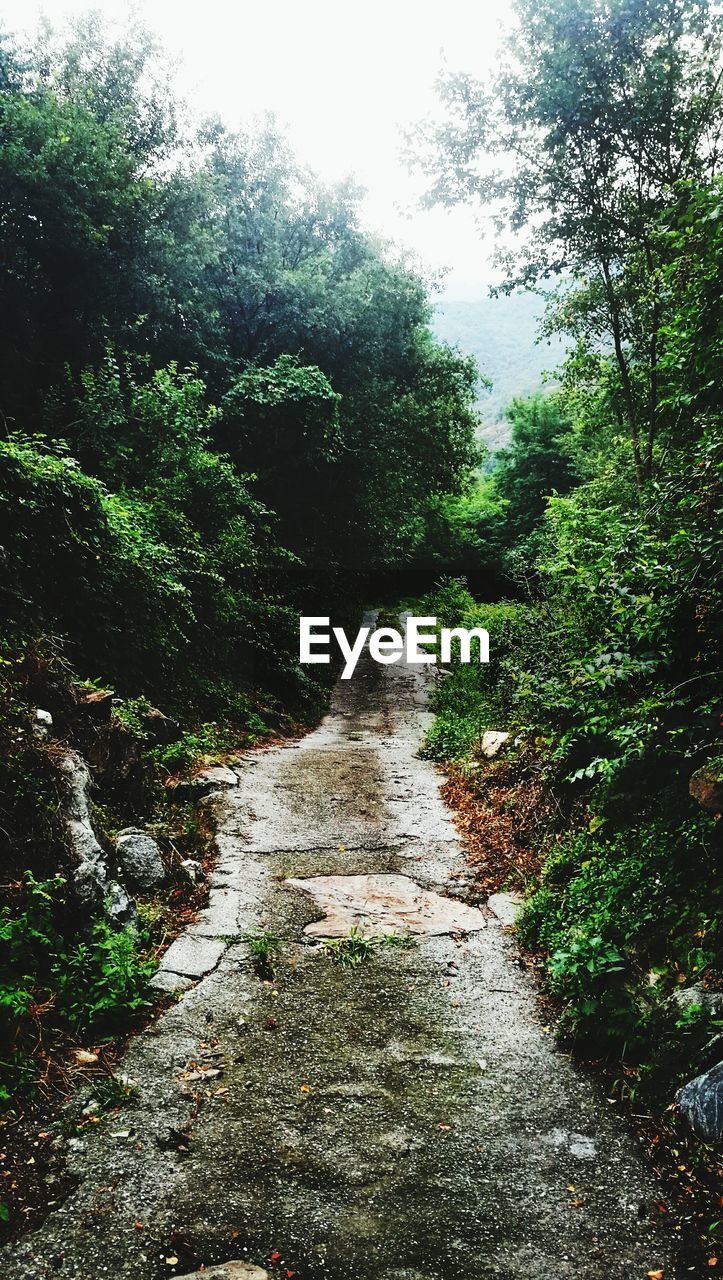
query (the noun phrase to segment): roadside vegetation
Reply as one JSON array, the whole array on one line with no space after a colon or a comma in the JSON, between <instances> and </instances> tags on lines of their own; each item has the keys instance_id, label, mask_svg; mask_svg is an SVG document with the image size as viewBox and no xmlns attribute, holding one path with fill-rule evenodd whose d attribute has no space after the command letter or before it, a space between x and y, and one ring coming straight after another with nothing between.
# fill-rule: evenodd
<instances>
[{"instance_id":1,"label":"roadside vegetation","mask_svg":"<svg viewBox=\"0 0 723 1280\"><path fill-rule=\"evenodd\" d=\"M723 1058L721 771L723 480L721 285L723 278L723 185L717 171L723 127L720 21L713 6L668 0L645 6L520 1L512 59L493 87L450 75L442 83L445 119L427 125L416 142L431 180L430 200L498 202L503 222L527 233L506 263L508 287L536 285L547 294L546 333L560 335L570 347L554 394L513 402L508 411L511 441L489 470L477 510L451 503L464 534L497 567L500 600L480 605L461 578L447 577L424 607L444 625L484 625L490 632L490 666L454 665L436 687L427 755L450 763L447 789L479 870L481 893L505 886L522 892L526 903L517 933L542 969L566 1045L603 1065L614 1093L649 1118L651 1152L696 1211L696 1232L719 1231L715 1152L678 1129L666 1147L659 1134L677 1123L667 1111L677 1087ZM489 761L481 743L487 729L510 732L504 751ZM485 149L508 160L494 172L478 162ZM709 1199L694 1200L703 1183Z\"/></svg>"}]
</instances>

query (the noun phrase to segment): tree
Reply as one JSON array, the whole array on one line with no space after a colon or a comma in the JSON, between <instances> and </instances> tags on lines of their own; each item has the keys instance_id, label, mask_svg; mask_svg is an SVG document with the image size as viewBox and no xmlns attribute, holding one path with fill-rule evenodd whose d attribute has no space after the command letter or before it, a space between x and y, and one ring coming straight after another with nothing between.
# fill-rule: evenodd
<instances>
[{"instance_id":1,"label":"tree","mask_svg":"<svg viewBox=\"0 0 723 1280\"><path fill-rule=\"evenodd\" d=\"M21 62L10 58L0 108L0 213L4 272L0 281L0 411L25 430L42 429L55 440L67 440L84 467L110 484L143 490L146 474L185 474L172 434L179 415L148 411L148 396L128 395L131 376L159 390L173 370L174 392L185 402L200 385L223 411L208 420L212 448L231 455L239 475L255 474L259 497L278 515L286 544L316 582L349 584L349 565L357 573L407 560L422 536L430 497L459 489L473 460L475 372L471 363L431 339L426 283L392 248L366 234L359 226L359 193L350 182L327 188L297 161L272 120L241 134L207 122L193 138L180 136L152 43L142 31L117 41L89 18L63 43L48 35Z\"/></svg>"},{"instance_id":2,"label":"tree","mask_svg":"<svg viewBox=\"0 0 723 1280\"><path fill-rule=\"evenodd\" d=\"M493 476L496 493L507 505L505 538L511 542L530 534L544 512L550 494L566 494L575 485L576 477L570 454L569 425L553 400L538 395L525 400L514 399L506 412L513 432L510 446L497 454Z\"/></svg>"},{"instance_id":3,"label":"tree","mask_svg":"<svg viewBox=\"0 0 723 1280\"><path fill-rule=\"evenodd\" d=\"M315 366L302 366L294 356L282 355L270 366L249 365L232 384L222 402L220 437L236 461L259 477L262 498L282 515L284 541L298 553L307 552L309 540L318 541L328 508L340 446L339 397L324 374Z\"/></svg>"},{"instance_id":4,"label":"tree","mask_svg":"<svg viewBox=\"0 0 723 1280\"><path fill-rule=\"evenodd\" d=\"M172 155L179 142L178 107L171 81L171 68L161 54L159 43L141 23L134 23L118 33L95 9L71 21L67 35L59 36L47 22L42 25L37 39L31 49L26 72L26 86L30 89L46 89L62 102L82 103L100 125L114 125L119 129L137 162L149 172L153 166Z\"/></svg>"},{"instance_id":5,"label":"tree","mask_svg":"<svg viewBox=\"0 0 723 1280\"><path fill-rule=\"evenodd\" d=\"M684 206L677 220L670 220L662 233L668 262L662 274L662 288L666 299L663 365L668 383L668 407L679 422L690 430L700 418L721 421L720 387L723 380L723 181L719 178L707 188L690 187L685 194Z\"/></svg>"},{"instance_id":6,"label":"tree","mask_svg":"<svg viewBox=\"0 0 723 1280\"><path fill-rule=\"evenodd\" d=\"M630 436L638 486L651 477L660 426L660 369L664 306L660 275L664 250L655 234L662 214L678 208L687 182L704 183L714 174L721 155L722 106L722 31L714 0L521 0L517 4L518 28L509 42L506 63L489 89L467 75L447 75L440 84L449 119L422 131L422 162L434 179L428 199L451 202L471 197L498 204L502 223L524 236L506 260L509 286L528 285L564 273L568 282L554 322L563 329L570 322L590 347L610 343L618 372L620 410Z\"/></svg>"}]
</instances>

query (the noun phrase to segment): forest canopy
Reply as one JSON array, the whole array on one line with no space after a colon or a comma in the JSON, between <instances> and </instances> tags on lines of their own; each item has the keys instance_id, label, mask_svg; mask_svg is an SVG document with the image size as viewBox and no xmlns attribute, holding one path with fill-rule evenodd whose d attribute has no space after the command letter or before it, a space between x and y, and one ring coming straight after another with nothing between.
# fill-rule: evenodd
<instances>
[{"instance_id":1,"label":"forest canopy","mask_svg":"<svg viewBox=\"0 0 723 1280\"><path fill-rule=\"evenodd\" d=\"M182 127L161 56L143 30L112 40L96 18L86 18L64 42L49 33L28 50L3 41L0 113L0 212L4 266L0 287L0 378L4 426L3 595L24 626L41 611L46 628L59 629L90 672L165 698L214 700L213 677L194 674L194 650L202 631L225 684L251 665L262 681L307 683L293 663L293 608L323 592L327 605L353 598L356 581L407 563L424 537L431 496L460 491L475 460L475 366L431 337L426 284L393 249L360 229L357 191L350 183L329 189L297 162L272 120L236 134L217 121ZM132 644L116 644L114 623L95 609L93 626L79 623L71 598L84 590L113 598L124 580L118 612L142 612L152 640L148 664L134 660ZM43 515L42 541L54 547L36 566L31 547L41 536L40 525L17 520L18 503ZM89 559L88 546L111 537L113 554Z\"/></svg>"}]
</instances>

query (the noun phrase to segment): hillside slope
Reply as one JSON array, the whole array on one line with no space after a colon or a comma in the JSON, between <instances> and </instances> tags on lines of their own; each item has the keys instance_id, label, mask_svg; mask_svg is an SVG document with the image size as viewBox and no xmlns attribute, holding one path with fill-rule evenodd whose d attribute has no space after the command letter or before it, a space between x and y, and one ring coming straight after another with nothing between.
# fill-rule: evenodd
<instances>
[{"instance_id":1,"label":"hillside slope","mask_svg":"<svg viewBox=\"0 0 723 1280\"><path fill-rule=\"evenodd\" d=\"M436 336L476 358L483 374L493 382L489 391L481 387L478 404L484 420L483 438L490 448L498 448L507 443L509 432L503 416L505 407L514 396L531 394L544 386L544 374L553 372L564 355L565 347L561 340L537 342L539 324L544 310L543 300L531 293L519 293L508 296L484 297L474 300L447 300L435 304L433 326Z\"/></svg>"}]
</instances>

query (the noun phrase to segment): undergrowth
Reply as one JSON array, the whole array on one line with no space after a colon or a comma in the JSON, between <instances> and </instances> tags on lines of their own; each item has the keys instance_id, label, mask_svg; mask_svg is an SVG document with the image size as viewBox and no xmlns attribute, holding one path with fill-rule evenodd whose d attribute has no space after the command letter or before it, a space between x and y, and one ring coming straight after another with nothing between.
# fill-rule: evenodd
<instances>
[{"instance_id":1,"label":"undergrowth","mask_svg":"<svg viewBox=\"0 0 723 1280\"><path fill-rule=\"evenodd\" d=\"M0 1022L7 1055L0 1064L0 1090L7 1101L24 1081L30 1088L33 1078L30 1056L41 1027L41 1015L50 1012L52 1025L68 1028L73 1034L104 1036L127 1028L136 1016L148 1007L148 981L155 967L146 936L132 929L114 930L107 919L96 919L89 930L69 917L63 876L40 882L28 871L15 903L0 909Z\"/></svg>"}]
</instances>

